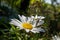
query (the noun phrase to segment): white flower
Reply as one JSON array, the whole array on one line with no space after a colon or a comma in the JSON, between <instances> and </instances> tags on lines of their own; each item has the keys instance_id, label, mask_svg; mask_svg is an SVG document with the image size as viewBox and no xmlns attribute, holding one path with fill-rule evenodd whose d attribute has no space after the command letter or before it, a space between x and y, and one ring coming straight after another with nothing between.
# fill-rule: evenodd
<instances>
[{"instance_id":1,"label":"white flower","mask_svg":"<svg viewBox=\"0 0 60 40\"><path fill-rule=\"evenodd\" d=\"M52 37L52 40L60 40L60 37L56 35Z\"/></svg>"},{"instance_id":2,"label":"white flower","mask_svg":"<svg viewBox=\"0 0 60 40\"><path fill-rule=\"evenodd\" d=\"M29 17L25 17L23 14L22 16L18 15L20 20L16 19L11 19L10 25L11 24L12 24L18 27L19 28L21 29L19 30L23 29L27 31L25 32L30 32L30 31L34 33L39 33L40 31L45 32L45 30L40 27L36 27L44 23L45 22L41 19L45 19L41 16L37 16L37 14L34 18L34 16ZM35 20L35 18L38 19L40 20Z\"/></svg>"}]
</instances>

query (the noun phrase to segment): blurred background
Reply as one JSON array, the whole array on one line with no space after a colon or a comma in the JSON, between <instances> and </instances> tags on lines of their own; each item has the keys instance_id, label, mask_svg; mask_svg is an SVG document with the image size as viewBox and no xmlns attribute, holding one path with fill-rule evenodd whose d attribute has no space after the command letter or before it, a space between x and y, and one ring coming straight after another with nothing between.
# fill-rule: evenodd
<instances>
[{"instance_id":1,"label":"blurred background","mask_svg":"<svg viewBox=\"0 0 60 40\"><path fill-rule=\"evenodd\" d=\"M4 34L5 31L5 33L9 31L7 30L11 28L11 27L9 23L11 17L12 18L19 18L17 16L18 14L27 16L36 15L36 14L41 16L45 16L45 20L44 18L45 23L43 25L44 27L43 28L47 31L44 33L45 37L49 37L55 35L60 35L60 0L0 0L0 35ZM0 38L2 38L1 36ZM3 31L4 31L4 32L3 33Z\"/></svg>"}]
</instances>

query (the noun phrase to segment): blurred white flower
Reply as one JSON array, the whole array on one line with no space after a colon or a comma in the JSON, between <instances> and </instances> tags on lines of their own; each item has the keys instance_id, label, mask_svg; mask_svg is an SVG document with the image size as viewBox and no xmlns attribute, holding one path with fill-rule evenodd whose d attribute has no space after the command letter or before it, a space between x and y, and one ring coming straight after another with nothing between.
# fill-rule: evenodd
<instances>
[{"instance_id":1,"label":"blurred white flower","mask_svg":"<svg viewBox=\"0 0 60 40\"><path fill-rule=\"evenodd\" d=\"M37 14L34 18L34 16L29 17L25 17L23 14L22 16L18 15L20 20L16 19L11 19L10 25L11 24L12 24L18 27L19 28L21 29L19 30L23 29L27 31L25 32L30 32L30 31L34 33L39 33L40 31L45 32L45 30L40 27L36 27L43 24L44 22L42 19L46 18L42 16L37 16ZM37 20L34 19L39 19Z\"/></svg>"},{"instance_id":2,"label":"blurred white flower","mask_svg":"<svg viewBox=\"0 0 60 40\"><path fill-rule=\"evenodd\" d=\"M60 37L56 35L52 37L52 40L60 40Z\"/></svg>"}]
</instances>

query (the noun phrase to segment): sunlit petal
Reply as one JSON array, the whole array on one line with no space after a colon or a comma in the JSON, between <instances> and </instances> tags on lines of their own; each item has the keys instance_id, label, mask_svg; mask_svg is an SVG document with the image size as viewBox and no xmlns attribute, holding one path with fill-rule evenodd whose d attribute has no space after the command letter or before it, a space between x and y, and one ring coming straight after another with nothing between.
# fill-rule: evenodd
<instances>
[{"instance_id":1,"label":"sunlit petal","mask_svg":"<svg viewBox=\"0 0 60 40\"><path fill-rule=\"evenodd\" d=\"M21 20L22 23L23 21L23 20L21 16L19 15L18 15L20 20Z\"/></svg>"},{"instance_id":2,"label":"sunlit petal","mask_svg":"<svg viewBox=\"0 0 60 40\"><path fill-rule=\"evenodd\" d=\"M30 31L34 33L39 33L38 29L37 28L34 28Z\"/></svg>"},{"instance_id":3,"label":"sunlit petal","mask_svg":"<svg viewBox=\"0 0 60 40\"><path fill-rule=\"evenodd\" d=\"M42 20L38 22L37 26L39 26L43 24L45 22Z\"/></svg>"},{"instance_id":4,"label":"sunlit petal","mask_svg":"<svg viewBox=\"0 0 60 40\"><path fill-rule=\"evenodd\" d=\"M27 18L23 15L22 16L23 22L27 22Z\"/></svg>"},{"instance_id":5,"label":"sunlit petal","mask_svg":"<svg viewBox=\"0 0 60 40\"><path fill-rule=\"evenodd\" d=\"M28 32L31 30L25 29L27 33Z\"/></svg>"},{"instance_id":6,"label":"sunlit petal","mask_svg":"<svg viewBox=\"0 0 60 40\"><path fill-rule=\"evenodd\" d=\"M20 26L20 23L13 19L12 18L10 24L12 24L16 26Z\"/></svg>"},{"instance_id":7,"label":"sunlit petal","mask_svg":"<svg viewBox=\"0 0 60 40\"><path fill-rule=\"evenodd\" d=\"M43 19L46 17L40 16L38 16L38 18Z\"/></svg>"}]
</instances>

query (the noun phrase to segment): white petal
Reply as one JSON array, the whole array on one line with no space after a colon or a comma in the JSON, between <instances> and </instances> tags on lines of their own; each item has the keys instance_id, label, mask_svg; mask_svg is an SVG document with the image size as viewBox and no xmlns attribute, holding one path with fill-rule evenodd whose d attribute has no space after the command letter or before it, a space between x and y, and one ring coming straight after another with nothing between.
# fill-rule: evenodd
<instances>
[{"instance_id":1,"label":"white petal","mask_svg":"<svg viewBox=\"0 0 60 40\"><path fill-rule=\"evenodd\" d=\"M39 33L38 29L37 28L34 28L30 31L34 33Z\"/></svg>"},{"instance_id":2,"label":"white petal","mask_svg":"<svg viewBox=\"0 0 60 40\"><path fill-rule=\"evenodd\" d=\"M30 16L29 18L28 16L27 22L30 22L31 20Z\"/></svg>"},{"instance_id":3,"label":"white petal","mask_svg":"<svg viewBox=\"0 0 60 40\"><path fill-rule=\"evenodd\" d=\"M26 22L27 20L27 19L23 14L22 16L18 15L20 19L22 22Z\"/></svg>"},{"instance_id":4,"label":"white petal","mask_svg":"<svg viewBox=\"0 0 60 40\"><path fill-rule=\"evenodd\" d=\"M18 15L20 20L22 21L20 22L23 22L23 18L19 15Z\"/></svg>"},{"instance_id":5,"label":"white petal","mask_svg":"<svg viewBox=\"0 0 60 40\"><path fill-rule=\"evenodd\" d=\"M45 17L44 16L40 16L36 15L35 17L33 16L30 17L32 18L35 19L33 18L38 19L44 19Z\"/></svg>"},{"instance_id":6,"label":"white petal","mask_svg":"<svg viewBox=\"0 0 60 40\"><path fill-rule=\"evenodd\" d=\"M26 22L27 20L27 19L23 14L22 16L23 22Z\"/></svg>"},{"instance_id":7,"label":"white petal","mask_svg":"<svg viewBox=\"0 0 60 40\"><path fill-rule=\"evenodd\" d=\"M21 24L21 22L19 20L15 19L14 20Z\"/></svg>"},{"instance_id":8,"label":"white petal","mask_svg":"<svg viewBox=\"0 0 60 40\"><path fill-rule=\"evenodd\" d=\"M18 21L20 20L15 19L11 19L10 25L11 24L12 24L20 28L22 28L20 24L22 23Z\"/></svg>"},{"instance_id":9,"label":"white petal","mask_svg":"<svg viewBox=\"0 0 60 40\"><path fill-rule=\"evenodd\" d=\"M34 28L30 31L34 33L45 32L45 30L40 27L38 28Z\"/></svg>"},{"instance_id":10,"label":"white petal","mask_svg":"<svg viewBox=\"0 0 60 40\"><path fill-rule=\"evenodd\" d=\"M33 24L33 18L29 17L28 18L27 23L29 23Z\"/></svg>"},{"instance_id":11,"label":"white petal","mask_svg":"<svg viewBox=\"0 0 60 40\"><path fill-rule=\"evenodd\" d=\"M34 18L34 16L31 16L31 18Z\"/></svg>"},{"instance_id":12,"label":"white petal","mask_svg":"<svg viewBox=\"0 0 60 40\"><path fill-rule=\"evenodd\" d=\"M43 32L45 32L45 30L40 27L38 27L38 31Z\"/></svg>"},{"instance_id":13,"label":"white petal","mask_svg":"<svg viewBox=\"0 0 60 40\"><path fill-rule=\"evenodd\" d=\"M20 23L19 23L13 19L12 18L10 24L12 24L16 26L20 26Z\"/></svg>"},{"instance_id":14,"label":"white petal","mask_svg":"<svg viewBox=\"0 0 60 40\"><path fill-rule=\"evenodd\" d=\"M35 18L36 19L39 17L36 15Z\"/></svg>"},{"instance_id":15,"label":"white petal","mask_svg":"<svg viewBox=\"0 0 60 40\"><path fill-rule=\"evenodd\" d=\"M40 16L38 16L38 18L43 19L46 17Z\"/></svg>"},{"instance_id":16,"label":"white petal","mask_svg":"<svg viewBox=\"0 0 60 40\"><path fill-rule=\"evenodd\" d=\"M42 25L44 22L43 20L40 20L37 25L38 26Z\"/></svg>"},{"instance_id":17,"label":"white petal","mask_svg":"<svg viewBox=\"0 0 60 40\"><path fill-rule=\"evenodd\" d=\"M25 29L26 32L29 32L31 30Z\"/></svg>"},{"instance_id":18,"label":"white petal","mask_svg":"<svg viewBox=\"0 0 60 40\"><path fill-rule=\"evenodd\" d=\"M35 19L33 22L33 27L36 27L36 23L37 23Z\"/></svg>"}]
</instances>

